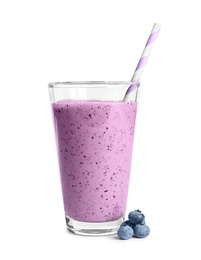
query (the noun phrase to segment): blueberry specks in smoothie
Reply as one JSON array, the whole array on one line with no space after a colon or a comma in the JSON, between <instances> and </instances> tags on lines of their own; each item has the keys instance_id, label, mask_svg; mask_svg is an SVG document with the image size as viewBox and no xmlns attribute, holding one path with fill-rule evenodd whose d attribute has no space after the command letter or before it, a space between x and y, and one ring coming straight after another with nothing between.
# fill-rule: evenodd
<instances>
[{"instance_id":1,"label":"blueberry specks in smoothie","mask_svg":"<svg viewBox=\"0 0 201 260\"><path fill-rule=\"evenodd\" d=\"M81 101L64 100L53 103L53 110L58 150L64 206L66 215L78 221L111 221L120 218L125 211L128 188L134 127L137 103L133 102L128 103L105 101Z\"/></svg>"}]
</instances>

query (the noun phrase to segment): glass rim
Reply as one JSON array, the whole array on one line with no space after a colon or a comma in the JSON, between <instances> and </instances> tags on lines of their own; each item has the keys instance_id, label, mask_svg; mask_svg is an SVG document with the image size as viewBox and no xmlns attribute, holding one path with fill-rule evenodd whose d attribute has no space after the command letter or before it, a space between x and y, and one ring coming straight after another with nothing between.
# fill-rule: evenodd
<instances>
[{"instance_id":1,"label":"glass rim","mask_svg":"<svg viewBox=\"0 0 201 260\"><path fill-rule=\"evenodd\" d=\"M86 84L88 88L92 87L93 88L97 87L101 88L108 87L117 86L128 87L126 86L137 84L139 87L140 83L141 82L134 82L136 83L129 81L68 81L64 82L53 82L48 84L48 88L63 88L68 87L68 88L72 87L72 88L76 86L82 87L86 87Z\"/></svg>"}]
</instances>

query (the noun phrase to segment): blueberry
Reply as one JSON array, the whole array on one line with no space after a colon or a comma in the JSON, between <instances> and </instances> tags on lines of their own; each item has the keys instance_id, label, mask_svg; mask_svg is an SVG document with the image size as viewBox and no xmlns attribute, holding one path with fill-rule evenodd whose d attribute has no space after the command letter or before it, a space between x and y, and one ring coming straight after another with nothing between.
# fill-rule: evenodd
<instances>
[{"instance_id":1,"label":"blueberry","mask_svg":"<svg viewBox=\"0 0 201 260\"><path fill-rule=\"evenodd\" d=\"M125 240L126 240L132 237L134 233L132 228L130 226L126 225L124 226L120 226L120 228L119 228L117 233L120 239Z\"/></svg>"},{"instance_id":2,"label":"blueberry","mask_svg":"<svg viewBox=\"0 0 201 260\"><path fill-rule=\"evenodd\" d=\"M142 211L136 210L135 211L131 211L128 216L129 219L131 223L136 225L138 224L142 224L144 222L145 218L145 216L140 212Z\"/></svg>"},{"instance_id":3,"label":"blueberry","mask_svg":"<svg viewBox=\"0 0 201 260\"><path fill-rule=\"evenodd\" d=\"M135 224L134 231L135 237L142 238L144 238L148 236L150 232L150 228L146 225L137 224L136 226Z\"/></svg>"}]
</instances>

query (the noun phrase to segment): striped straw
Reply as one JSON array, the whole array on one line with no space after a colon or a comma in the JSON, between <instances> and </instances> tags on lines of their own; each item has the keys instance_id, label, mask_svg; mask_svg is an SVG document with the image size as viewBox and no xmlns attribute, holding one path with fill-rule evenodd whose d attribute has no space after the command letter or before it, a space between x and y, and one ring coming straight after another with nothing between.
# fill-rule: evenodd
<instances>
[{"instance_id":1,"label":"striped straw","mask_svg":"<svg viewBox=\"0 0 201 260\"><path fill-rule=\"evenodd\" d=\"M155 41L156 41L161 26L159 24L155 23L146 44L140 59L133 75L131 82L136 83L134 84L130 85L124 97L124 100L122 101L127 102L133 100L132 94L136 87L138 82L139 82L140 77L148 59L153 46Z\"/></svg>"}]
</instances>

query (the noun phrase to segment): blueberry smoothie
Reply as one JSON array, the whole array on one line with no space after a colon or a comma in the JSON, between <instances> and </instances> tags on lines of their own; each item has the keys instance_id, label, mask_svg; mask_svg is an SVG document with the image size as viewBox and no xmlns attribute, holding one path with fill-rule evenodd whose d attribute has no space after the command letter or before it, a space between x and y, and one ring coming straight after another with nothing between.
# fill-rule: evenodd
<instances>
[{"instance_id":1,"label":"blueberry smoothie","mask_svg":"<svg viewBox=\"0 0 201 260\"><path fill-rule=\"evenodd\" d=\"M134 131L137 106L136 102L99 101L93 100L89 101L79 100L63 100L52 103L59 164L63 198L65 214L74 220L86 222L103 222L116 220L124 216L126 209L130 172Z\"/></svg>"}]
</instances>

